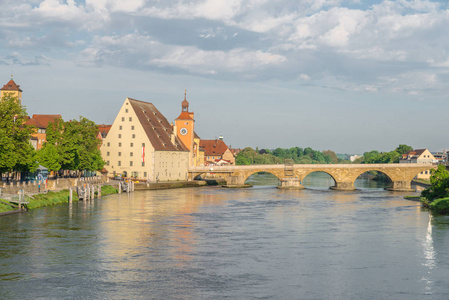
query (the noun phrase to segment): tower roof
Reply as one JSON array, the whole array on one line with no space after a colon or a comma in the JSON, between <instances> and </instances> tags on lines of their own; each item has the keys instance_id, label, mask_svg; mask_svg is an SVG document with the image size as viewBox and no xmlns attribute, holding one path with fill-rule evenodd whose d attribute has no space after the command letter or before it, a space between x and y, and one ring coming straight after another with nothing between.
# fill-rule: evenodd
<instances>
[{"instance_id":1,"label":"tower roof","mask_svg":"<svg viewBox=\"0 0 449 300\"><path fill-rule=\"evenodd\" d=\"M20 85L17 85L12 78L11 80L0 89L2 91L17 91L22 92L21 88L20 90Z\"/></svg>"}]
</instances>

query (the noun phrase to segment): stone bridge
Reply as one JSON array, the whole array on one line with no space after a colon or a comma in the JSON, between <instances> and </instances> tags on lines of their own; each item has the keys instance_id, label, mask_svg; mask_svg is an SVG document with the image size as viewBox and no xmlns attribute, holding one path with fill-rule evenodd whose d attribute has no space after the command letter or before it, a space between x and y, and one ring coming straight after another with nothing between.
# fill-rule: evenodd
<instances>
[{"instance_id":1,"label":"stone bridge","mask_svg":"<svg viewBox=\"0 0 449 300\"><path fill-rule=\"evenodd\" d=\"M204 174L219 174L227 183L228 187L238 187L245 186L246 179L253 174L260 172L267 172L272 174L278 178L281 183L280 188L295 188L299 189L304 188L301 183L308 174L315 172L324 172L330 175L335 181L335 186L330 188L337 190L354 190L354 181L362 174L368 171L376 171L384 173L392 181L393 187L389 190L398 191L413 191L411 188L411 182L415 176L424 171L437 168L437 165L428 163L426 164L309 164L281 165L260 165L236 166L192 167L189 171L190 179L195 179Z\"/></svg>"}]
</instances>

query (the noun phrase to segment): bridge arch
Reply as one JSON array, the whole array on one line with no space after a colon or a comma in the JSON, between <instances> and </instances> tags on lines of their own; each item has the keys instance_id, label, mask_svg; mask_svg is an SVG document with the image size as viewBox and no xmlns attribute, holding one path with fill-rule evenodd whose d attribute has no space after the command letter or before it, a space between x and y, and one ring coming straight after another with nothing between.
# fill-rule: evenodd
<instances>
[{"instance_id":1,"label":"bridge arch","mask_svg":"<svg viewBox=\"0 0 449 300\"><path fill-rule=\"evenodd\" d=\"M271 175L272 176L269 176L277 179L277 185L279 185L279 183L281 180L281 178L274 173L276 172L264 171L259 171L247 176L246 177L244 180L244 184L247 185L247 184L252 185L254 185L250 182L247 182L251 180L251 178L258 175L267 174Z\"/></svg>"},{"instance_id":2,"label":"bridge arch","mask_svg":"<svg viewBox=\"0 0 449 300\"><path fill-rule=\"evenodd\" d=\"M331 172L326 171L317 169L318 170L311 170L304 173L297 177L301 178L301 184L302 186L306 186L306 178L310 175L316 173L323 173L329 175L332 180L333 180L333 184L327 187L331 187L336 185L337 181L336 179Z\"/></svg>"},{"instance_id":3,"label":"bridge arch","mask_svg":"<svg viewBox=\"0 0 449 300\"><path fill-rule=\"evenodd\" d=\"M246 172L242 175L243 181L244 182L246 182L250 176L260 173L268 173L276 177L278 180L282 180L283 174L278 174L280 173L275 171L277 170L267 170L259 169L261 170L256 170L248 172Z\"/></svg>"},{"instance_id":4,"label":"bridge arch","mask_svg":"<svg viewBox=\"0 0 449 300\"><path fill-rule=\"evenodd\" d=\"M377 181L376 188L379 185L384 188L390 187L393 183L394 177L386 171L378 168L373 168L371 169L361 170L355 173L353 179L354 177L354 185L356 181L356 180L360 178L361 178L362 175L370 172L373 171L383 174L386 177L387 181L375 180L377 179L372 178L373 181ZM372 187L371 185L370 183L370 187Z\"/></svg>"}]
</instances>

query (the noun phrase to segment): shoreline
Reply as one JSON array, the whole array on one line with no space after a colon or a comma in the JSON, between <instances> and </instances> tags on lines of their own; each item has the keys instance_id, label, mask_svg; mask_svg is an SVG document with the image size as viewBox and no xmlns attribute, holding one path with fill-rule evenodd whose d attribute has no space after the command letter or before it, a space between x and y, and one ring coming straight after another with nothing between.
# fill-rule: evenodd
<instances>
[{"instance_id":1,"label":"shoreline","mask_svg":"<svg viewBox=\"0 0 449 300\"><path fill-rule=\"evenodd\" d=\"M0 212L0 217L2 216L25 212L37 208L51 206L68 202L69 194L69 189L63 189L58 191L52 191L48 190L40 193L34 193L26 196L30 198L30 202L25 208L17 209L9 203L8 199L1 199L0 206L7 207L7 206L11 207L11 210L7 210ZM216 185L221 185L223 181L207 179L206 180L192 181L177 181L157 182L149 183L145 182L139 183L135 183L134 187L135 191L172 189L209 186ZM112 181L107 184L102 185L102 189L101 193L103 197L112 194L118 194L118 181ZM72 187L74 188L72 201L80 201L76 192L76 187Z\"/></svg>"}]
</instances>

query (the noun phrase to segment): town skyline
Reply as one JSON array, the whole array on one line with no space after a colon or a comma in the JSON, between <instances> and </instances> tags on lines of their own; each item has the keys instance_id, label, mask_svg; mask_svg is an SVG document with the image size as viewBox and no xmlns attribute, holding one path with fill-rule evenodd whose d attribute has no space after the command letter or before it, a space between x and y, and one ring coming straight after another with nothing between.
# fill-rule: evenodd
<instances>
[{"instance_id":1,"label":"town skyline","mask_svg":"<svg viewBox=\"0 0 449 300\"><path fill-rule=\"evenodd\" d=\"M118 1L108 1L106 5L96 1L7 1L3 4L11 9L2 11L0 34L6 42L0 46L0 73L5 84L13 72L15 82L23 88L23 102L29 114L61 114L64 119L76 119L81 115L99 124L112 124L118 110L126 97L154 103L171 122L179 113L185 89L196 118L197 132L201 137L212 138L222 135L231 147L286 148L296 146L346 153L361 153L372 150L390 151L400 144L440 151L449 147L446 135L449 86L449 48L444 29L449 25L448 4L441 1L376 1L369 5L356 1L323 1L312 4L284 1L278 6L265 1L234 1L226 2L194 1L184 5L173 0L165 8L142 1L131 1L123 8Z\"/></svg>"}]
</instances>

